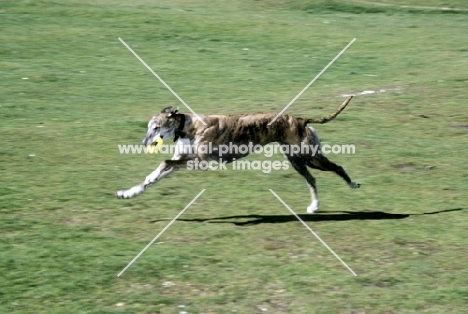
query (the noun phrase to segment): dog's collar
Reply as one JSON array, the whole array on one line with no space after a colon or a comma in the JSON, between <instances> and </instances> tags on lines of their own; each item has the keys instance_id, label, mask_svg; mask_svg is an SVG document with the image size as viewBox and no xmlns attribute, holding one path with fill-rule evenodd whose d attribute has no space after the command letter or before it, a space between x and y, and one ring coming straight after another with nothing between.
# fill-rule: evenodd
<instances>
[{"instance_id":1,"label":"dog's collar","mask_svg":"<svg viewBox=\"0 0 468 314\"><path fill-rule=\"evenodd\" d=\"M186 118L184 114L176 114L176 117L180 117L179 125L175 132L174 142L175 142L180 138L178 137L185 138L186 134L186 133L182 131L184 129L185 123Z\"/></svg>"}]
</instances>

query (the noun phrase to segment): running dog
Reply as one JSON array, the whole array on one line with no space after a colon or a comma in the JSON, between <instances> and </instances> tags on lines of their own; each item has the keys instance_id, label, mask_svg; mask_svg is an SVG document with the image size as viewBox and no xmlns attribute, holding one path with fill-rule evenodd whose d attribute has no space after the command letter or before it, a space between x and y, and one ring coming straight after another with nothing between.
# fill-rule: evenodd
<instances>
[{"instance_id":1,"label":"running dog","mask_svg":"<svg viewBox=\"0 0 468 314\"><path fill-rule=\"evenodd\" d=\"M195 161L216 161L224 163L230 163L249 154L249 152L242 153L238 151L221 154L219 148L224 145L264 145L274 142L278 142L285 156L296 171L304 177L309 187L311 195L311 203L307 208L307 213L314 213L318 208L318 202L315 178L308 171L307 167L324 171L332 171L344 179L351 188L359 188L361 184L353 182L343 168L327 159L319 150L312 154L294 149L299 146L320 147L318 135L312 127L307 127L307 123L326 123L334 119L348 104L352 100L352 95L333 113L327 117L317 119L299 118L284 114L280 115L275 121L276 114L249 114L228 116L222 115L204 115L182 114L172 107L167 107L149 121L147 134L141 144L146 146L153 147L165 140L173 138L177 143L175 152L171 160L164 160L155 171L148 175L143 182L127 190L121 190L116 193L117 197L126 199L131 198L141 193L149 186L165 177L180 168L186 168ZM203 146L212 148L211 150L199 149Z\"/></svg>"}]
</instances>

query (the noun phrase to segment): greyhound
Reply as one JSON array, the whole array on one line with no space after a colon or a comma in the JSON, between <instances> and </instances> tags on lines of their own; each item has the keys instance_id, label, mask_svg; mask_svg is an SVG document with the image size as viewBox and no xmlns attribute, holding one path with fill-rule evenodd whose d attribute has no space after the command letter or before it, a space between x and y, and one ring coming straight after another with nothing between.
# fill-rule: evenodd
<instances>
[{"instance_id":1,"label":"greyhound","mask_svg":"<svg viewBox=\"0 0 468 314\"><path fill-rule=\"evenodd\" d=\"M354 189L359 188L361 184L353 182L343 168L327 159L321 152L312 154L294 150L293 146L302 145L320 147L320 142L315 129L306 125L310 123L326 123L334 119L348 104L354 96L350 96L334 113L329 116L317 119L299 118L284 114L280 115L270 126L269 123L275 118L275 114L248 114L227 116L223 115L204 115L198 116L206 123L204 124L196 115L179 113L177 108L169 107L165 108L149 121L147 134L141 144L148 146L156 146L162 141L173 138L176 143L176 150L171 160L164 160L155 171L148 175L143 182L127 190L121 190L116 193L117 197L125 199L131 198L143 192L147 187L172 173L180 168L186 168L195 161L211 161L215 160L225 163L230 163L249 154L249 152L232 151L228 153L221 155L218 148L226 144L247 145L264 145L274 142L278 142L284 154L295 170L305 178L311 193L311 203L307 208L307 213L313 213L318 210L318 200L315 180L306 167L326 171L332 171L344 179L349 186ZM196 148L201 146L210 147L211 151ZM185 149L190 146L196 149Z\"/></svg>"}]
</instances>

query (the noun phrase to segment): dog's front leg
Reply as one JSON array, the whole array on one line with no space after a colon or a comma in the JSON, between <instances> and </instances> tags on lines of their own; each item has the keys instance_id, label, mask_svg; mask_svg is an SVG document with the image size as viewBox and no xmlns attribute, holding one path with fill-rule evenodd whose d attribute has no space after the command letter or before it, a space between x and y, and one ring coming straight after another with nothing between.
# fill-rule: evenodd
<instances>
[{"instance_id":1,"label":"dog's front leg","mask_svg":"<svg viewBox=\"0 0 468 314\"><path fill-rule=\"evenodd\" d=\"M121 190L116 193L118 198L128 199L133 197L141 193L150 185L160 180L166 176L177 170L180 165L186 167L186 162L193 157L188 155L183 152L186 151L190 152L190 141L185 139L180 139L177 143L176 150L171 160L166 160L162 162L157 169L147 176L145 180L140 184L133 187L127 190Z\"/></svg>"},{"instance_id":2,"label":"dog's front leg","mask_svg":"<svg viewBox=\"0 0 468 314\"><path fill-rule=\"evenodd\" d=\"M152 184L173 172L175 169L172 167L168 167L166 162L162 162L157 169L147 176L145 180L140 184L133 187L127 190L121 190L116 193L118 198L128 199L133 197L143 192L148 186Z\"/></svg>"}]
</instances>

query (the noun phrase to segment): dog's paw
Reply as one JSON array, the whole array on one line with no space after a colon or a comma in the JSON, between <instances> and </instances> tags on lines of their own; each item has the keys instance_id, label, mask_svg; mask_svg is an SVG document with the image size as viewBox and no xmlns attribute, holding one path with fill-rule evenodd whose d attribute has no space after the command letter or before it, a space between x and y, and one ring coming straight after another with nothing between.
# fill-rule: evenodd
<instances>
[{"instance_id":1,"label":"dog's paw","mask_svg":"<svg viewBox=\"0 0 468 314\"><path fill-rule=\"evenodd\" d=\"M117 197L123 199L128 199L133 197L143 192L144 191L144 187L141 185L137 185L128 190L121 190L116 192Z\"/></svg>"},{"instance_id":2,"label":"dog's paw","mask_svg":"<svg viewBox=\"0 0 468 314\"><path fill-rule=\"evenodd\" d=\"M318 210L318 202L316 201L312 202L307 208L307 212L308 214L312 214L316 211Z\"/></svg>"},{"instance_id":3,"label":"dog's paw","mask_svg":"<svg viewBox=\"0 0 468 314\"><path fill-rule=\"evenodd\" d=\"M117 198L124 199L128 198L125 193L127 191L121 190L117 191L116 194Z\"/></svg>"},{"instance_id":4,"label":"dog's paw","mask_svg":"<svg viewBox=\"0 0 468 314\"><path fill-rule=\"evenodd\" d=\"M360 183L352 182L350 185L351 188L354 189L360 188L361 184Z\"/></svg>"}]
</instances>

